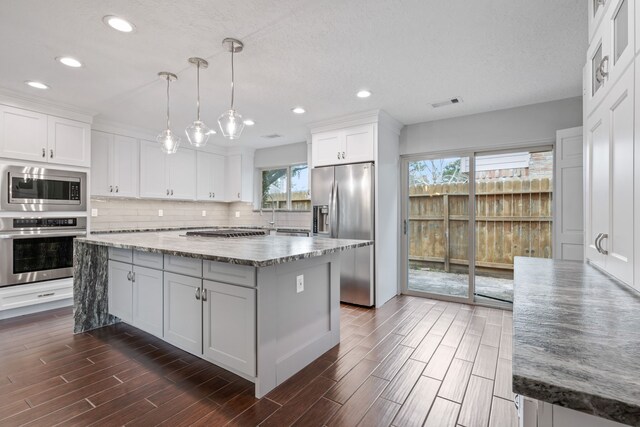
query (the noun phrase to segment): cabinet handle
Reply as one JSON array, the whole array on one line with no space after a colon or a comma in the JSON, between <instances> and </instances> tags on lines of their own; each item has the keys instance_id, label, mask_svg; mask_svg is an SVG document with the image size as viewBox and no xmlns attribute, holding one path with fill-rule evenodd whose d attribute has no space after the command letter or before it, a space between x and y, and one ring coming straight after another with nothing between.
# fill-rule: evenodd
<instances>
[{"instance_id":1,"label":"cabinet handle","mask_svg":"<svg viewBox=\"0 0 640 427\"><path fill-rule=\"evenodd\" d=\"M42 148L42 157L45 158L46 156L46 152L45 148Z\"/></svg>"},{"instance_id":2,"label":"cabinet handle","mask_svg":"<svg viewBox=\"0 0 640 427\"><path fill-rule=\"evenodd\" d=\"M342 159L345 159L345 152L342 152Z\"/></svg>"},{"instance_id":3,"label":"cabinet handle","mask_svg":"<svg viewBox=\"0 0 640 427\"><path fill-rule=\"evenodd\" d=\"M118 186L114 187L116 188L116 191L114 192L118 193L119 191L119 187Z\"/></svg>"},{"instance_id":4,"label":"cabinet handle","mask_svg":"<svg viewBox=\"0 0 640 427\"><path fill-rule=\"evenodd\" d=\"M209 195L210 199L212 197L212 193L210 191Z\"/></svg>"},{"instance_id":5,"label":"cabinet handle","mask_svg":"<svg viewBox=\"0 0 640 427\"><path fill-rule=\"evenodd\" d=\"M604 249L601 244L603 239L607 239L608 238L608 234L606 233L600 233L599 238L600 239L596 239L597 244L596 245L599 252L604 255L608 255L608 250Z\"/></svg>"},{"instance_id":6,"label":"cabinet handle","mask_svg":"<svg viewBox=\"0 0 640 427\"><path fill-rule=\"evenodd\" d=\"M129 272L128 272L127 276L127 280L130 281L132 280L131 274L133 273Z\"/></svg>"},{"instance_id":7,"label":"cabinet handle","mask_svg":"<svg viewBox=\"0 0 640 427\"><path fill-rule=\"evenodd\" d=\"M201 300L200 289L201 288L197 288L195 294L196 301L197 300Z\"/></svg>"},{"instance_id":8,"label":"cabinet handle","mask_svg":"<svg viewBox=\"0 0 640 427\"><path fill-rule=\"evenodd\" d=\"M337 158L340 159L341 157L340 156L340 152L337 153Z\"/></svg>"},{"instance_id":9,"label":"cabinet handle","mask_svg":"<svg viewBox=\"0 0 640 427\"><path fill-rule=\"evenodd\" d=\"M166 195L168 196L170 193L169 189L166 190Z\"/></svg>"},{"instance_id":10,"label":"cabinet handle","mask_svg":"<svg viewBox=\"0 0 640 427\"><path fill-rule=\"evenodd\" d=\"M53 158L54 156L54 154L53 149L50 149L50 158Z\"/></svg>"},{"instance_id":11,"label":"cabinet handle","mask_svg":"<svg viewBox=\"0 0 640 427\"><path fill-rule=\"evenodd\" d=\"M237 198L240 199L240 194L238 191L237 196Z\"/></svg>"},{"instance_id":12,"label":"cabinet handle","mask_svg":"<svg viewBox=\"0 0 640 427\"><path fill-rule=\"evenodd\" d=\"M596 2L598 6L604 6L606 1L607 0L597 0Z\"/></svg>"},{"instance_id":13,"label":"cabinet handle","mask_svg":"<svg viewBox=\"0 0 640 427\"><path fill-rule=\"evenodd\" d=\"M130 273L132 274L131 278L132 277L131 281L135 283L135 272Z\"/></svg>"},{"instance_id":14,"label":"cabinet handle","mask_svg":"<svg viewBox=\"0 0 640 427\"><path fill-rule=\"evenodd\" d=\"M212 193L212 198L215 198L215 193Z\"/></svg>"},{"instance_id":15,"label":"cabinet handle","mask_svg":"<svg viewBox=\"0 0 640 427\"><path fill-rule=\"evenodd\" d=\"M109 190L112 194L113 190L113 186L109 186L109 187L110 190Z\"/></svg>"},{"instance_id":16,"label":"cabinet handle","mask_svg":"<svg viewBox=\"0 0 640 427\"><path fill-rule=\"evenodd\" d=\"M50 293L46 293L37 295L38 298L47 297L55 295L55 292L48 292Z\"/></svg>"},{"instance_id":17,"label":"cabinet handle","mask_svg":"<svg viewBox=\"0 0 640 427\"><path fill-rule=\"evenodd\" d=\"M608 63L609 59L608 56L606 56L602 58L601 62L596 71L596 79L599 83L603 83L605 79L609 76L608 67Z\"/></svg>"},{"instance_id":18,"label":"cabinet handle","mask_svg":"<svg viewBox=\"0 0 640 427\"><path fill-rule=\"evenodd\" d=\"M174 192L172 188L170 194L173 195L174 193Z\"/></svg>"},{"instance_id":19,"label":"cabinet handle","mask_svg":"<svg viewBox=\"0 0 640 427\"><path fill-rule=\"evenodd\" d=\"M202 301L207 301L207 293L206 289L203 289L202 292Z\"/></svg>"}]
</instances>

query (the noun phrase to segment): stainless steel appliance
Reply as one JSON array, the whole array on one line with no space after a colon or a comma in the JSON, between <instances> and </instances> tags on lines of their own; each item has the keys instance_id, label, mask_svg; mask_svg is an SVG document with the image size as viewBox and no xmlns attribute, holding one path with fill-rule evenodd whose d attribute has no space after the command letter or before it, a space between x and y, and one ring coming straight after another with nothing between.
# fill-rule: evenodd
<instances>
[{"instance_id":1,"label":"stainless steel appliance","mask_svg":"<svg viewBox=\"0 0 640 427\"><path fill-rule=\"evenodd\" d=\"M34 166L15 166L0 164L0 210L5 211L35 212L46 211L85 211L87 204L86 173L51 169Z\"/></svg>"},{"instance_id":2,"label":"stainless steel appliance","mask_svg":"<svg viewBox=\"0 0 640 427\"><path fill-rule=\"evenodd\" d=\"M0 287L69 277L73 276L73 238L86 235L86 217L61 217L51 218L29 217L15 217L13 218L0 218Z\"/></svg>"},{"instance_id":3,"label":"stainless steel appliance","mask_svg":"<svg viewBox=\"0 0 640 427\"><path fill-rule=\"evenodd\" d=\"M369 163L316 168L312 169L312 186L311 191L313 215L313 235L347 239L374 240L374 165ZM341 252L341 301L364 306L372 306L374 302L375 277L374 272L374 250L372 246Z\"/></svg>"}]
</instances>

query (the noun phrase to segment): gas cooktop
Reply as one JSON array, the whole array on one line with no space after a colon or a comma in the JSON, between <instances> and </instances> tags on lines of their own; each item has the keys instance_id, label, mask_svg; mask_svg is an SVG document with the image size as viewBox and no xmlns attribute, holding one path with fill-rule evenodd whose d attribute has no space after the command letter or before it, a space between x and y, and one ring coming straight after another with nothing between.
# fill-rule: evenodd
<instances>
[{"instance_id":1,"label":"gas cooktop","mask_svg":"<svg viewBox=\"0 0 640 427\"><path fill-rule=\"evenodd\" d=\"M222 230L210 230L190 231L186 232L186 236L210 237L227 238L243 237L264 236L266 233L262 230L253 230L231 229L224 229Z\"/></svg>"}]
</instances>

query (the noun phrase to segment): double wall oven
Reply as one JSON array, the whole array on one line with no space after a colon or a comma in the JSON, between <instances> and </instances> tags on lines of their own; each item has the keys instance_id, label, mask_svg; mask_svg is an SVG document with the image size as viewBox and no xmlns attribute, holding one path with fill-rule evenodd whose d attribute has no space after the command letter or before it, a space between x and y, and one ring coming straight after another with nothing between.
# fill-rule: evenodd
<instances>
[{"instance_id":1,"label":"double wall oven","mask_svg":"<svg viewBox=\"0 0 640 427\"><path fill-rule=\"evenodd\" d=\"M0 215L0 287L71 277L73 273L73 238L86 236L86 216L77 215L86 210L86 173L57 170L38 167L29 167L0 165Z\"/></svg>"}]
</instances>

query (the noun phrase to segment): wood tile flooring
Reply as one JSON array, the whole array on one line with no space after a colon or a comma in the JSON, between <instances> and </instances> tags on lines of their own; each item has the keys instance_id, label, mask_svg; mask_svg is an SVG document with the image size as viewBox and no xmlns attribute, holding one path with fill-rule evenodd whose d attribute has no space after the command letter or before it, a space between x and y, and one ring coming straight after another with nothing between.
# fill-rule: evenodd
<instances>
[{"instance_id":1,"label":"wood tile flooring","mask_svg":"<svg viewBox=\"0 0 640 427\"><path fill-rule=\"evenodd\" d=\"M54 426L187 425L232 426L422 426L508 427L517 425L511 390L511 312L402 296L394 299L378 310L343 305L341 309L341 343L260 400L254 398L251 383L134 328L121 324L73 336L71 309L62 309L0 321L0 426Z\"/></svg>"}]
</instances>

